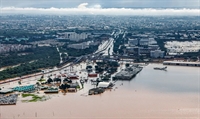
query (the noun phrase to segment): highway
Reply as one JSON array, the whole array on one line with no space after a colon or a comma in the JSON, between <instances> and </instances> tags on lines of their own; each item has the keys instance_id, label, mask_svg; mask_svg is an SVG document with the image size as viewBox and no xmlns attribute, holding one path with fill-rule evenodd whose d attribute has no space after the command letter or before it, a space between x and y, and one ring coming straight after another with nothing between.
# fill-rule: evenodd
<instances>
[{"instance_id":1,"label":"highway","mask_svg":"<svg viewBox=\"0 0 200 119\"><path fill-rule=\"evenodd\" d=\"M105 41L99 46L97 51L94 53L92 54L97 55L103 54L105 56L112 55L113 53L113 44L114 46L113 42L114 44L114 39L113 38L109 38L109 39Z\"/></svg>"}]
</instances>

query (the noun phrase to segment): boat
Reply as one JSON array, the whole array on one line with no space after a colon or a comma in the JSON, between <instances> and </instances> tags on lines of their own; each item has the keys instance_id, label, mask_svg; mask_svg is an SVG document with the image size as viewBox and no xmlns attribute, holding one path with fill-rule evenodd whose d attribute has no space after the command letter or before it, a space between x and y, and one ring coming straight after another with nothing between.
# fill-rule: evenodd
<instances>
[{"instance_id":1,"label":"boat","mask_svg":"<svg viewBox=\"0 0 200 119\"><path fill-rule=\"evenodd\" d=\"M166 70L168 68L166 67L161 67L163 68L159 67L154 67L155 70Z\"/></svg>"}]
</instances>

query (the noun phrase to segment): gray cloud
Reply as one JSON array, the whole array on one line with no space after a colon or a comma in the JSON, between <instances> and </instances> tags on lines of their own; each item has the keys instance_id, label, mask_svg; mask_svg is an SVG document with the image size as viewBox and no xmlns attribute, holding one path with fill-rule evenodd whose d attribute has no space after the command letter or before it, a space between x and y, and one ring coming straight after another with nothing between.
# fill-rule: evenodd
<instances>
[{"instance_id":1,"label":"gray cloud","mask_svg":"<svg viewBox=\"0 0 200 119\"><path fill-rule=\"evenodd\" d=\"M84 0L85 3L89 3L91 5L97 4L101 4L102 7L107 8L116 8L123 7L125 8L130 7L128 8L136 7L159 8L163 7L166 8L176 7L181 8L197 8L200 6L199 2L200 2L199 0ZM1 0L2 2L2 6L5 7L11 7L9 6L18 7L27 7L44 8L48 8L52 7L61 8L73 8L77 6L82 3L83 3L83 0Z\"/></svg>"},{"instance_id":2,"label":"gray cloud","mask_svg":"<svg viewBox=\"0 0 200 119\"><path fill-rule=\"evenodd\" d=\"M83 3L81 4L75 8L53 8L55 7L49 8L36 8L30 7L25 8L9 7L5 7L1 9L1 13L8 14L45 14L64 15L105 15L131 15L150 16L157 16L164 15L187 16L199 16L200 12L200 9L155 9L149 8L141 9L123 8L102 8L101 5L95 4L97 5L90 5L87 3Z\"/></svg>"},{"instance_id":3,"label":"gray cloud","mask_svg":"<svg viewBox=\"0 0 200 119\"><path fill-rule=\"evenodd\" d=\"M82 4L82 0L30 0L1 0L1 10L0 8L1 13L8 14L58 14L62 15L77 14L86 14L107 15L143 15L147 16L164 15L176 15L183 16L187 15L191 16L198 16L200 13L200 8L195 6L199 6L200 2L200 0L146 0L85 0L84 4L83 2ZM178 8L180 9L174 9L174 7ZM161 9L156 9L158 8L163 8Z\"/></svg>"}]
</instances>

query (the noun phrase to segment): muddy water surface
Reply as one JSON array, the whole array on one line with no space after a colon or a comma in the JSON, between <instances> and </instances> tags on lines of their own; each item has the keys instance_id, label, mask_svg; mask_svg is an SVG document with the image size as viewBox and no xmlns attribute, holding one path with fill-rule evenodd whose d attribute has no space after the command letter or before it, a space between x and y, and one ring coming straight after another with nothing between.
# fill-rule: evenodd
<instances>
[{"instance_id":1,"label":"muddy water surface","mask_svg":"<svg viewBox=\"0 0 200 119\"><path fill-rule=\"evenodd\" d=\"M163 67L159 64L150 64L143 69L137 76L130 81L118 81L115 86L112 90L108 90L101 95L87 96L88 87L90 83L85 84L86 88L76 93L67 93L65 96L61 93L51 96L51 99L43 102L23 103L17 103L17 105L11 106L0 106L0 119L200 119L200 87L199 89L200 81L200 69L191 67L184 67L168 66L167 71L154 70L153 68L158 66Z\"/></svg>"}]
</instances>

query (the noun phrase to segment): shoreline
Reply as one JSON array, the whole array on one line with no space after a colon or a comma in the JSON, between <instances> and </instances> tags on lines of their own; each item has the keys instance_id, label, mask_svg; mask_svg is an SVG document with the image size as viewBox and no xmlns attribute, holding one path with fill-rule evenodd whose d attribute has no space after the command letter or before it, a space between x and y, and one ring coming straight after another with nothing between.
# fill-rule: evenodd
<instances>
[{"instance_id":1,"label":"shoreline","mask_svg":"<svg viewBox=\"0 0 200 119\"><path fill-rule=\"evenodd\" d=\"M20 78L20 77L11 78L9 79L5 79L1 81L0 80L0 85L3 84L4 84L16 81L23 79L23 80L29 78L35 77L38 76L42 76L44 74L52 73L58 71L59 71L65 68L69 67L73 65L78 65L76 64L69 63L65 64L61 67L58 68L57 66L56 69L53 70L48 72L42 73L37 73L25 75ZM164 61L176 61L174 60L161 60L157 61L143 62L134 62L132 63L145 65L152 64L162 64L163 66L174 66L189 67L195 67L193 66L188 66L174 65L164 65L163 62ZM127 62L122 60L120 61L118 62ZM179 61L178 59L177 61Z\"/></svg>"}]
</instances>

